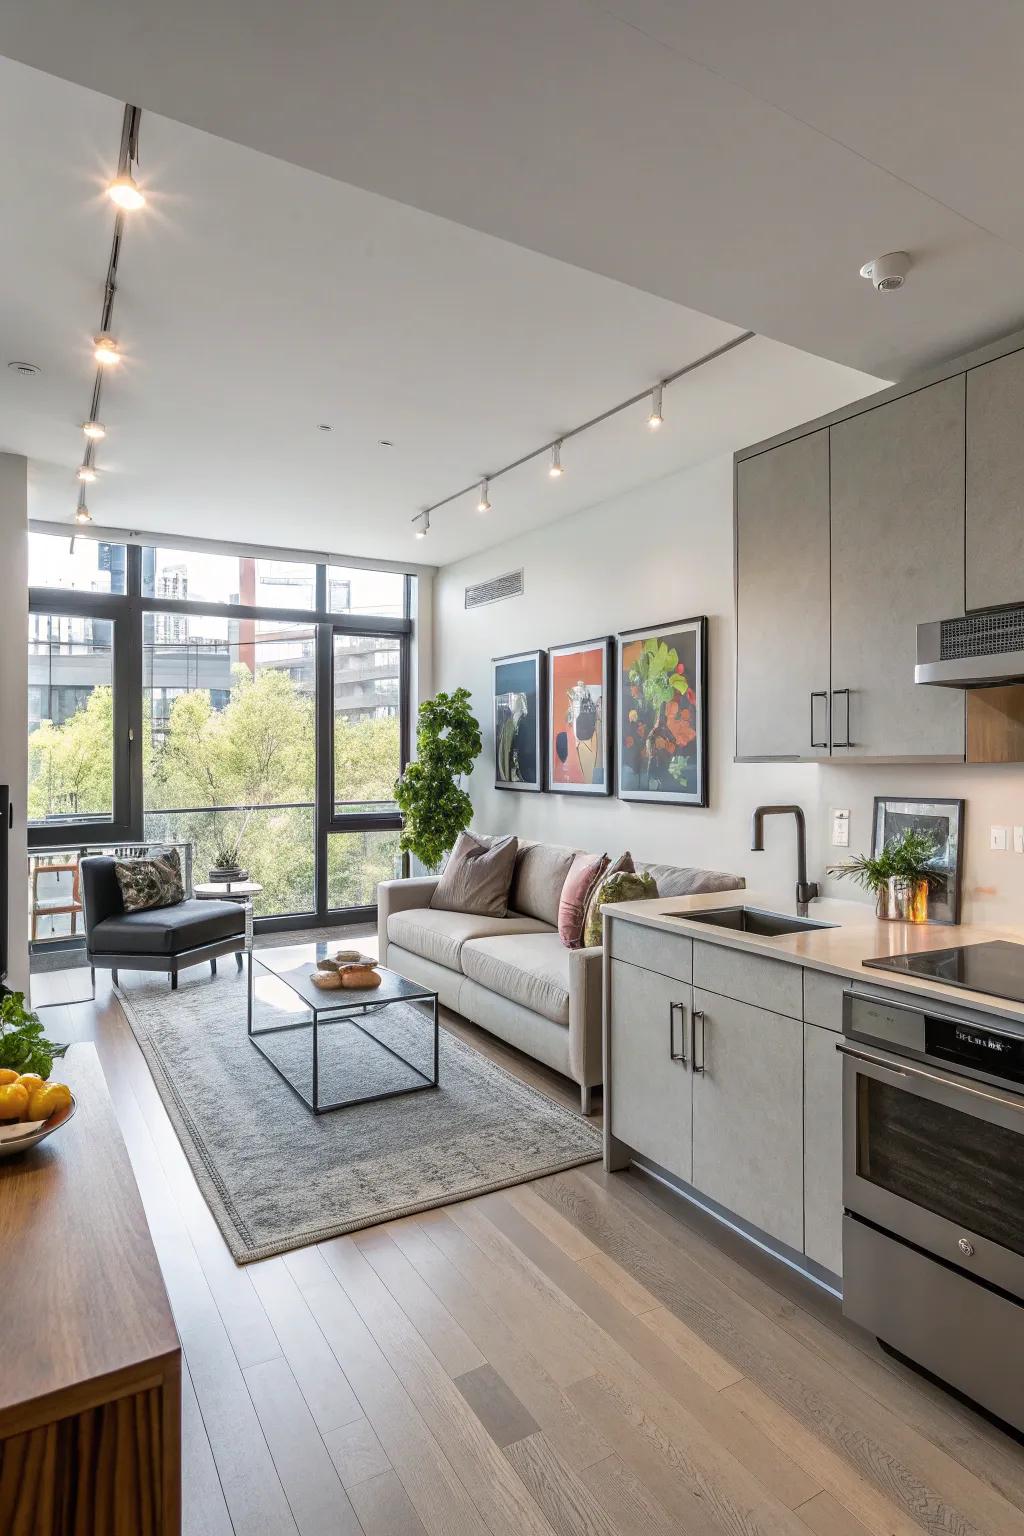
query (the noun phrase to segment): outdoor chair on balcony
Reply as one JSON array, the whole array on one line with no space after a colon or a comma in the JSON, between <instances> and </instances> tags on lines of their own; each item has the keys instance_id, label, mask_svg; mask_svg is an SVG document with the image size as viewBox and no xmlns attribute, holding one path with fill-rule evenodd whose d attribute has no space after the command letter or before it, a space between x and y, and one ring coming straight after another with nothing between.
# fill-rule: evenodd
<instances>
[{"instance_id":1,"label":"outdoor chair on balcony","mask_svg":"<svg viewBox=\"0 0 1024 1536\"><path fill-rule=\"evenodd\" d=\"M208 960L215 975L217 958L233 953L240 971L246 946L245 910L235 902L189 898L167 906L126 913L112 856L84 856L80 865L85 921L87 955L95 991L95 969L109 969L116 986L119 968L167 972L173 990L177 988L179 971Z\"/></svg>"}]
</instances>

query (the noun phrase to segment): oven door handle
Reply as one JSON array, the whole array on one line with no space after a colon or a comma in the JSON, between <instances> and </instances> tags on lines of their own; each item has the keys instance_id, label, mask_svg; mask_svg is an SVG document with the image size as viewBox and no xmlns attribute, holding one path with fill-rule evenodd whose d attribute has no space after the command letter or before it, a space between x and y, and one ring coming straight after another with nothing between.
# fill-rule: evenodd
<instances>
[{"instance_id":1,"label":"oven door handle","mask_svg":"<svg viewBox=\"0 0 1024 1536\"><path fill-rule=\"evenodd\" d=\"M935 1073L907 1064L894 1065L889 1059L870 1055L839 1042L836 1047L843 1056L880 1068L897 1076L908 1076L923 1079L949 1089L953 1089L1024 1114L1024 1101L1010 1099L974 1086L954 1076Z\"/></svg>"}]
</instances>

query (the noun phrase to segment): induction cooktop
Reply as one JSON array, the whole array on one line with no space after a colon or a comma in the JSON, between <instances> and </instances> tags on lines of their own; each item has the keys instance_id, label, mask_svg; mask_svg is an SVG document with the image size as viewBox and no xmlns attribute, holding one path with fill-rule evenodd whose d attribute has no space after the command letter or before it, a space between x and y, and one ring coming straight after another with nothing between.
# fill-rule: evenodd
<instances>
[{"instance_id":1,"label":"induction cooktop","mask_svg":"<svg viewBox=\"0 0 1024 1536\"><path fill-rule=\"evenodd\" d=\"M869 959L862 962L866 966L941 983L1018 1002L1024 1003L1024 944L1001 940Z\"/></svg>"}]
</instances>

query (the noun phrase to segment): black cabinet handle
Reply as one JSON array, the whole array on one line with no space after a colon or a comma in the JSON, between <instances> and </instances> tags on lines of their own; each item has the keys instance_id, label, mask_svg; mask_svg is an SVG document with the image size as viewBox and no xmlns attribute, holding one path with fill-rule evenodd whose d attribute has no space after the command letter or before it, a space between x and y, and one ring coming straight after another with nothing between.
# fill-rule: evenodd
<instances>
[{"instance_id":1,"label":"black cabinet handle","mask_svg":"<svg viewBox=\"0 0 1024 1536\"><path fill-rule=\"evenodd\" d=\"M685 1048L677 1053L675 1049L675 1019L676 1009L680 1011L681 1025L681 1043L685 1044L685 1004L674 1000L669 1006L669 1054L670 1060L686 1063Z\"/></svg>"},{"instance_id":2,"label":"black cabinet handle","mask_svg":"<svg viewBox=\"0 0 1024 1536\"><path fill-rule=\"evenodd\" d=\"M812 748L827 748L829 744L827 738L828 704L828 696L827 691L811 691L810 696L810 744ZM815 740L814 705L817 698L826 702L826 740L822 741Z\"/></svg>"},{"instance_id":3,"label":"black cabinet handle","mask_svg":"<svg viewBox=\"0 0 1024 1536\"><path fill-rule=\"evenodd\" d=\"M844 738L840 740L837 736L833 736L833 747L850 748L854 745L850 739L851 707L851 689L845 688L832 690L833 707L832 712L835 720L835 702L837 698L845 698L846 704L846 726Z\"/></svg>"},{"instance_id":4,"label":"black cabinet handle","mask_svg":"<svg viewBox=\"0 0 1024 1536\"><path fill-rule=\"evenodd\" d=\"M706 1024L705 1012L701 1009L693 1009L691 1016L691 1068L694 1073L702 1074L705 1072L706 1038L705 1034ZM696 1030L698 1018L700 1020L701 1040L701 1048L700 1063L698 1066L697 1055Z\"/></svg>"}]
</instances>

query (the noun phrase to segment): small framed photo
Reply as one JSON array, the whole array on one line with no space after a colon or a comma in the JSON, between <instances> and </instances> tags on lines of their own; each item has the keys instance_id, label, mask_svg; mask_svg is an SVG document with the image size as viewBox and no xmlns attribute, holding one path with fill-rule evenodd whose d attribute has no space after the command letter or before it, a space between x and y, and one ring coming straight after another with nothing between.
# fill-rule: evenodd
<instances>
[{"instance_id":1,"label":"small framed photo","mask_svg":"<svg viewBox=\"0 0 1024 1536\"><path fill-rule=\"evenodd\" d=\"M619 633L617 675L617 732L618 795L620 799L706 807L708 803L708 732L707 709L708 681L708 621L704 616Z\"/></svg>"},{"instance_id":2,"label":"small framed photo","mask_svg":"<svg viewBox=\"0 0 1024 1536\"><path fill-rule=\"evenodd\" d=\"M492 666L495 789L540 792L543 788L544 755L543 751L545 662L546 654L542 649L493 659Z\"/></svg>"},{"instance_id":3,"label":"small framed photo","mask_svg":"<svg viewBox=\"0 0 1024 1536\"><path fill-rule=\"evenodd\" d=\"M548 649L547 784L549 791L569 794L610 795L612 787L612 678L614 662L614 637L604 637Z\"/></svg>"},{"instance_id":4,"label":"small framed photo","mask_svg":"<svg viewBox=\"0 0 1024 1536\"><path fill-rule=\"evenodd\" d=\"M932 840L936 850L930 862L938 877L929 894L929 922L956 924L960 919L962 874L961 857L965 803L964 799L913 799L874 797L873 855L877 857L888 843L909 829L923 833Z\"/></svg>"}]
</instances>

